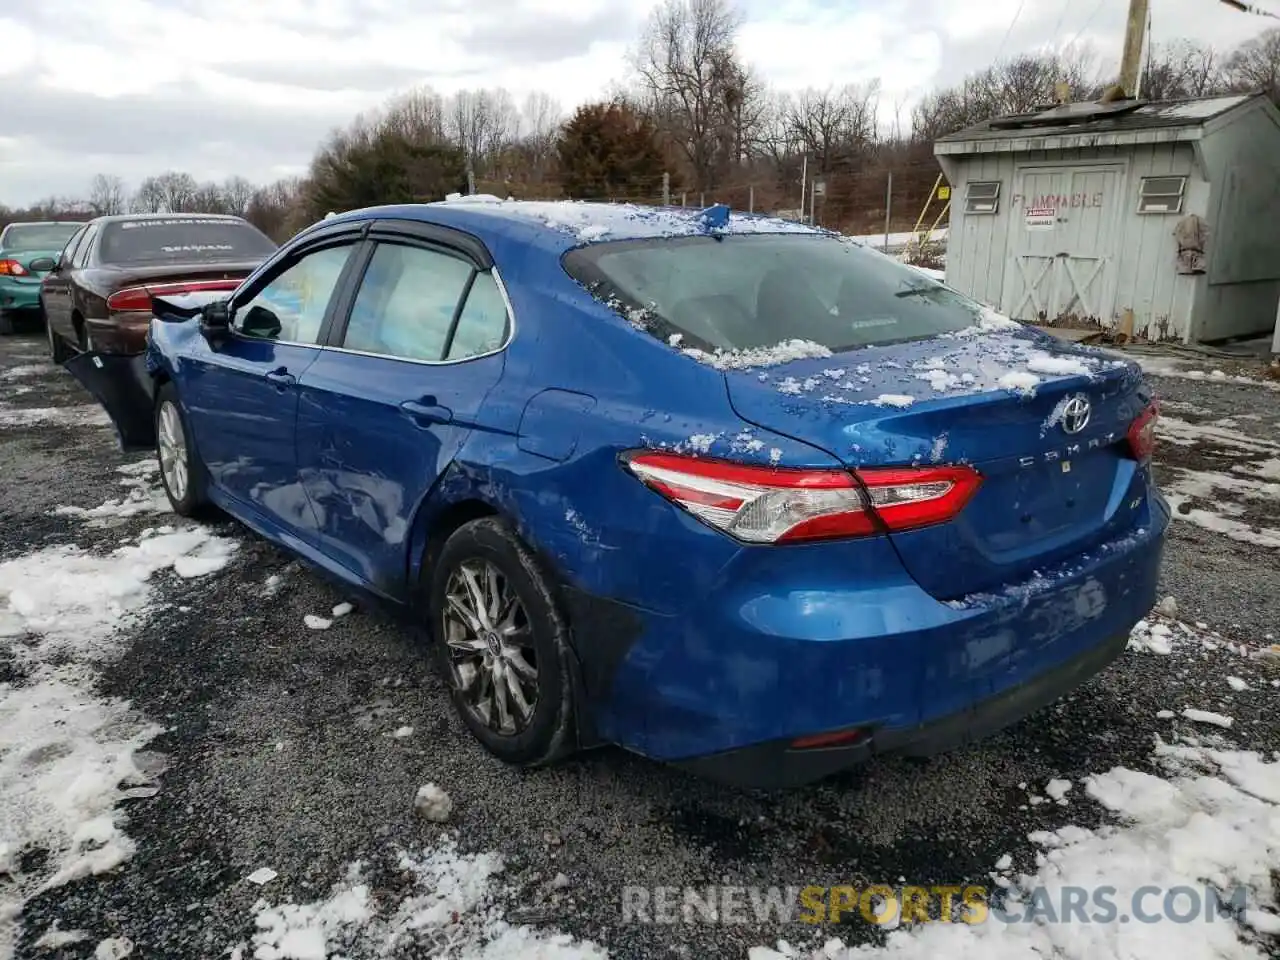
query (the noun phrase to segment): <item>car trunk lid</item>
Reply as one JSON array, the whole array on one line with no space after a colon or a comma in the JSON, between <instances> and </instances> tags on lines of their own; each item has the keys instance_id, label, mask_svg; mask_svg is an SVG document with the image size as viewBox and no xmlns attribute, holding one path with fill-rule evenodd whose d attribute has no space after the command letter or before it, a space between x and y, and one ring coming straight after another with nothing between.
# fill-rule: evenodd
<instances>
[{"instance_id":1,"label":"car trunk lid","mask_svg":"<svg viewBox=\"0 0 1280 960\"><path fill-rule=\"evenodd\" d=\"M764 370L726 371L730 401L743 419L826 450L850 467L969 464L983 476L982 487L956 518L931 527L889 534L907 570L931 595L944 600L1004 587L1132 527L1140 511L1139 465L1128 448L1125 434L1149 401L1137 366L1086 348L1069 347L1039 333L1001 326L911 343L870 348L822 359L799 359Z\"/></svg>"}]
</instances>

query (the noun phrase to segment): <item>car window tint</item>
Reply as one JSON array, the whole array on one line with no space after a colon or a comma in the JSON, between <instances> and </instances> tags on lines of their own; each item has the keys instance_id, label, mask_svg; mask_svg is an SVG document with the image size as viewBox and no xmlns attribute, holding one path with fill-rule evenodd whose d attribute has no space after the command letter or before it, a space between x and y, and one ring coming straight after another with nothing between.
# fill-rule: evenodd
<instances>
[{"instance_id":1,"label":"car window tint","mask_svg":"<svg viewBox=\"0 0 1280 960\"><path fill-rule=\"evenodd\" d=\"M499 348L505 338L508 317L505 303L497 283L490 273L479 273L469 292L446 359L456 360L491 352Z\"/></svg>"},{"instance_id":2,"label":"car window tint","mask_svg":"<svg viewBox=\"0 0 1280 960\"><path fill-rule=\"evenodd\" d=\"M325 313L343 268L352 248L352 243L311 252L273 279L249 301L236 307L235 324L238 331L247 336L305 344L316 343Z\"/></svg>"},{"instance_id":3,"label":"car window tint","mask_svg":"<svg viewBox=\"0 0 1280 960\"><path fill-rule=\"evenodd\" d=\"M109 223L103 232L101 261L111 264L246 261L263 260L275 251L277 245L245 220L218 217L159 217Z\"/></svg>"},{"instance_id":4,"label":"car window tint","mask_svg":"<svg viewBox=\"0 0 1280 960\"><path fill-rule=\"evenodd\" d=\"M93 224L88 229L81 241L74 256L73 265L78 268L84 267L87 264L90 253L99 230L98 224Z\"/></svg>"},{"instance_id":5,"label":"car window tint","mask_svg":"<svg viewBox=\"0 0 1280 960\"><path fill-rule=\"evenodd\" d=\"M416 247L382 244L375 250L352 309L343 346L352 350L417 360L438 360L442 358L449 330L460 299L473 270L469 263L446 254Z\"/></svg>"}]
</instances>

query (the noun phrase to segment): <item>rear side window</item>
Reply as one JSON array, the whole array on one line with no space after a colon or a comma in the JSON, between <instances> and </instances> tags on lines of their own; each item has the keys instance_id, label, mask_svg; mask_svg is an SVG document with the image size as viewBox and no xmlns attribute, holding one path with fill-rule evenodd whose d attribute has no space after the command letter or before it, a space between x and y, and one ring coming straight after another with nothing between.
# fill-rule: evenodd
<instances>
[{"instance_id":1,"label":"rear side window","mask_svg":"<svg viewBox=\"0 0 1280 960\"><path fill-rule=\"evenodd\" d=\"M351 350L414 360L438 361L444 357L450 329L473 269L470 263L444 253L416 247L384 243L377 247L366 271L350 315L343 346Z\"/></svg>"},{"instance_id":2,"label":"rear side window","mask_svg":"<svg viewBox=\"0 0 1280 960\"><path fill-rule=\"evenodd\" d=\"M667 340L678 334L680 345L711 351L769 347L794 338L815 342L836 352L877 345L923 339L973 326L983 307L920 272L865 247L830 236L750 235L746 236L662 238L595 244L571 251L563 260L566 270L601 300L622 308L652 334Z\"/></svg>"},{"instance_id":3,"label":"rear side window","mask_svg":"<svg viewBox=\"0 0 1280 960\"><path fill-rule=\"evenodd\" d=\"M98 261L110 264L181 262L220 262L264 259L277 249L272 241L246 221L213 218L152 218L109 223L103 228Z\"/></svg>"},{"instance_id":4,"label":"rear side window","mask_svg":"<svg viewBox=\"0 0 1280 960\"><path fill-rule=\"evenodd\" d=\"M501 347L507 332L508 316L505 301L493 276L489 273L478 273L469 292L446 357L450 360L458 360L491 352Z\"/></svg>"}]
</instances>

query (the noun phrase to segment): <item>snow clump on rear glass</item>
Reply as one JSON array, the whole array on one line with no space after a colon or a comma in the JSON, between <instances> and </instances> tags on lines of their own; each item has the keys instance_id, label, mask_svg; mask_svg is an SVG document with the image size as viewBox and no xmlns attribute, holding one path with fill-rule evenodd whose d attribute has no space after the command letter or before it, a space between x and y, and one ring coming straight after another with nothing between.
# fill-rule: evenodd
<instances>
[{"instance_id":1,"label":"snow clump on rear glass","mask_svg":"<svg viewBox=\"0 0 1280 960\"><path fill-rule=\"evenodd\" d=\"M729 351L717 350L713 353L694 348L689 348L681 351L687 356L722 370L739 370L780 365L795 360L830 357L833 353L829 348L812 341L793 339L772 346Z\"/></svg>"}]
</instances>

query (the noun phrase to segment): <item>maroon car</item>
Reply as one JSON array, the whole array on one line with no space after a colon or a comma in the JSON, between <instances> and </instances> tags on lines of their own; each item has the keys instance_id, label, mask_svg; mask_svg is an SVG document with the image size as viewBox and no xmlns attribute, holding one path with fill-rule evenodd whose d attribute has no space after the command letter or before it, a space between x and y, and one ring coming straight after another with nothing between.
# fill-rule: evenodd
<instances>
[{"instance_id":1,"label":"maroon car","mask_svg":"<svg viewBox=\"0 0 1280 960\"><path fill-rule=\"evenodd\" d=\"M33 270L49 270L42 283L41 298L51 354L56 363L70 357L69 346L81 351L133 354L144 351L153 297L198 290L232 290L277 248L275 243L241 217L205 214L142 214L99 217L89 222L68 241L57 261L49 259L32 263Z\"/></svg>"}]
</instances>

